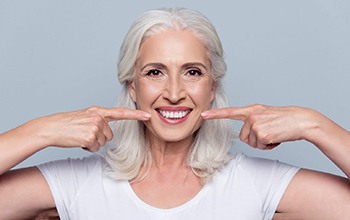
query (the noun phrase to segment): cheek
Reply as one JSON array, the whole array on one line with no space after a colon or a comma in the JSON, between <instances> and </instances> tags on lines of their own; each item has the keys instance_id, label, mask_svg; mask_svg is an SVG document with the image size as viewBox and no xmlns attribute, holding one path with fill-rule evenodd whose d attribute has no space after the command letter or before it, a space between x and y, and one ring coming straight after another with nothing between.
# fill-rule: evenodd
<instances>
[{"instance_id":1,"label":"cheek","mask_svg":"<svg viewBox=\"0 0 350 220\"><path fill-rule=\"evenodd\" d=\"M206 109L209 107L213 97L212 86L209 84L205 84L203 85L193 85L189 87L189 93L192 98L195 103L196 101L197 106L203 106L204 109Z\"/></svg>"},{"instance_id":2,"label":"cheek","mask_svg":"<svg viewBox=\"0 0 350 220\"><path fill-rule=\"evenodd\" d=\"M151 84L147 84L145 85L143 84L136 87L136 102L140 109L146 109L150 107L154 101L158 98L161 93L160 86L158 86Z\"/></svg>"}]
</instances>

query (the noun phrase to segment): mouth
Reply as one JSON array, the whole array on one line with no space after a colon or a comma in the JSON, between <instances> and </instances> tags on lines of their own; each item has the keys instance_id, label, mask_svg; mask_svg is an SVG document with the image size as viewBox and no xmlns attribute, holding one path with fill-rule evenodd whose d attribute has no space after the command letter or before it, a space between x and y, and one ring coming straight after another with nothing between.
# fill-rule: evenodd
<instances>
[{"instance_id":1,"label":"mouth","mask_svg":"<svg viewBox=\"0 0 350 220\"><path fill-rule=\"evenodd\" d=\"M186 119L190 113L191 113L192 109L186 107L168 108L162 107L164 108L157 108L156 110L161 119L167 123L172 124L176 124L181 123L186 120Z\"/></svg>"}]
</instances>

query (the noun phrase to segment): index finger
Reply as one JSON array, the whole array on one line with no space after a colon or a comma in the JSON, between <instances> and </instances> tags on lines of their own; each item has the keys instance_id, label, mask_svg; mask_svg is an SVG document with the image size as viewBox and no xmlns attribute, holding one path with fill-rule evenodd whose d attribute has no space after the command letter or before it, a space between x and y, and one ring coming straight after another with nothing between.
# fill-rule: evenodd
<instances>
[{"instance_id":1,"label":"index finger","mask_svg":"<svg viewBox=\"0 0 350 220\"><path fill-rule=\"evenodd\" d=\"M151 116L150 114L146 112L141 110L137 110L125 108L101 108L99 111L101 114L108 122L118 120L139 120L144 121L149 120Z\"/></svg>"},{"instance_id":2,"label":"index finger","mask_svg":"<svg viewBox=\"0 0 350 220\"><path fill-rule=\"evenodd\" d=\"M247 121L246 120L251 112L251 107L249 106L245 107L230 107L218 109L214 109L208 110L202 113L203 118L208 120L211 119L231 119L243 121Z\"/></svg>"}]
</instances>

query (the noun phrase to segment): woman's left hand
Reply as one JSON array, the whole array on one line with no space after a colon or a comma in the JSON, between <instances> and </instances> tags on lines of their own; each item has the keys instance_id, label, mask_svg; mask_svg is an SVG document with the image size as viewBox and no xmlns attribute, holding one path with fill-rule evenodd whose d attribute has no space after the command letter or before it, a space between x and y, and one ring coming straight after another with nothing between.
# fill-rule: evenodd
<instances>
[{"instance_id":1,"label":"woman's left hand","mask_svg":"<svg viewBox=\"0 0 350 220\"><path fill-rule=\"evenodd\" d=\"M232 107L220 109L214 109L203 112L202 115L204 119L221 119L225 118L243 121L244 123L240 132L240 140L255 148L264 149L271 149L283 142L299 140L304 139L308 140L309 136L308 132L317 126L317 124L322 115L319 113L311 109L300 107L275 107L263 105L250 105L252 106L240 107Z\"/></svg>"},{"instance_id":2,"label":"woman's left hand","mask_svg":"<svg viewBox=\"0 0 350 220\"><path fill-rule=\"evenodd\" d=\"M350 193L350 184L349 180L350 176L350 132L341 127L334 122L315 110L301 107L276 107L261 105L253 105L245 107L235 107L209 110L202 113L203 119L218 119L225 118L244 121L240 134L240 139L251 146L263 149L271 149L279 145L279 143L304 139L314 144L345 173L348 178L341 177L310 170L302 169L295 175L289 184L278 206L274 219L349 219L350 213L349 205Z\"/></svg>"}]
</instances>

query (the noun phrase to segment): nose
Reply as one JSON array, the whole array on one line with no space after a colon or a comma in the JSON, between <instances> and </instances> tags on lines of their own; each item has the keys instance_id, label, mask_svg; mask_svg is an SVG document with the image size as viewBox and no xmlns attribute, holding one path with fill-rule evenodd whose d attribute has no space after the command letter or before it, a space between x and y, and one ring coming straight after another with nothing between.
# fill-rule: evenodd
<instances>
[{"instance_id":1,"label":"nose","mask_svg":"<svg viewBox=\"0 0 350 220\"><path fill-rule=\"evenodd\" d=\"M181 77L174 75L176 76L173 76L169 77L165 86L163 94L163 98L167 99L167 100L173 104L179 103L182 100L186 98L186 91L185 86L181 79Z\"/></svg>"}]
</instances>

